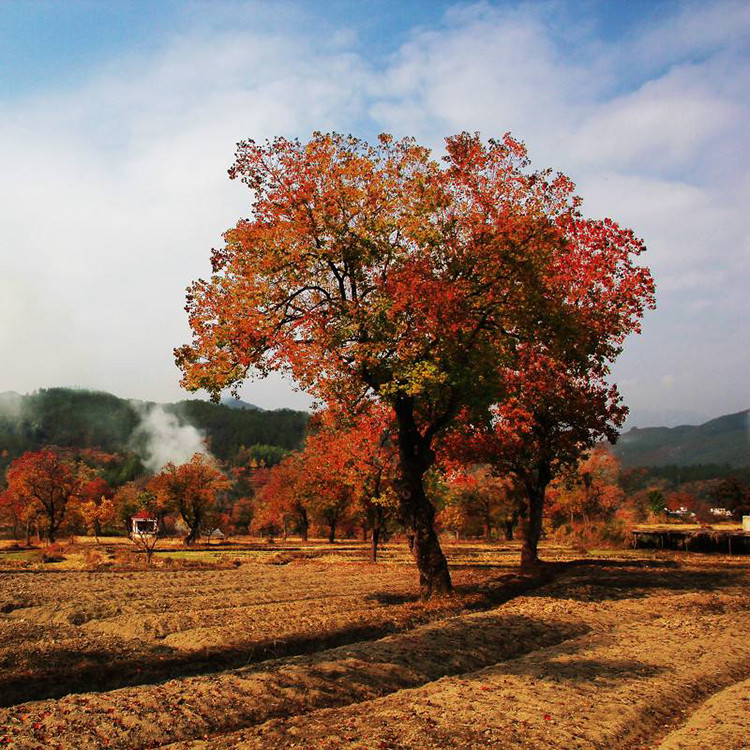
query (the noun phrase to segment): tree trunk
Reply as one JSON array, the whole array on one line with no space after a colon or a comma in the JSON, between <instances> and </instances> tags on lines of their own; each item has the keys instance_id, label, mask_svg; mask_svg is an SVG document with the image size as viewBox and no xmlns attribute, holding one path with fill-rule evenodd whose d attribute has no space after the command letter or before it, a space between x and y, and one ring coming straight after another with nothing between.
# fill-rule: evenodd
<instances>
[{"instance_id":1,"label":"tree trunk","mask_svg":"<svg viewBox=\"0 0 750 750\"><path fill-rule=\"evenodd\" d=\"M308 540L309 522L306 508L305 510L303 507L300 512L300 527L301 537L302 541L307 542Z\"/></svg>"},{"instance_id":2,"label":"tree trunk","mask_svg":"<svg viewBox=\"0 0 750 750\"><path fill-rule=\"evenodd\" d=\"M200 526L197 524L194 526L190 527L189 532L185 540L185 545L189 546L198 539Z\"/></svg>"},{"instance_id":3,"label":"tree trunk","mask_svg":"<svg viewBox=\"0 0 750 750\"><path fill-rule=\"evenodd\" d=\"M548 464L540 462L537 468L536 477L529 477L526 482L528 503L527 516L524 532L524 538L521 556L521 567L535 566L539 564L538 549L538 544L541 534L544 502L546 487L550 480L550 470Z\"/></svg>"},{"instance_id":4,"label":"tree trunk","mask_svg":"<svg viewBox=\"0 0 750 750\"><path fill-rule=\"evenodd\" d=\"M373 564L377 563L377 556L378 546L381 535L381 530L383 523L383 508L379 505L373 508L371 528L371 552L370 559Z\"/></svg>"},{"instance_id":5,"label":"tree trunk","mask_svg":"<svg viewBox=\"0 0 750 750\"><path fill-rule=\"evenodd\" d=\"M420 481L418 486L412 485L410 494L401 503L402 516L413 538L412 552L419 571L421 598L427 599L434 595L451 593L452 587L446 559L441 549L437 535L434 529L434 509L425 496Z\"/></svg>"},{"instance_id":6,"label":"tree trunk","mask_svg":"<svg viewBox=\"0 0 750 750\"><path fill-rule=\"evenodd\" d=\"M402 477L398 485L401 517L406 528L410 547L419 571L419 589L422 599L428 599L433 595L448 594L452 590L450 573L434 527L435 510L425 494L422 480L425 474L408 466L401 466Z\"/></svg>"},{"instance_id":7,"label":"tree trunk","mask_svg":"<svg viewBox=\"0 0 750 750\"><path fill-rule=\"evenodd\" d=\"M329 530L328 543L332 545L335 541L335 536L336 520L329 520Z\"/></svg>"},{"instance_id":8,"label":"tree trunk","mask_svg":"<svg viewBox=\"0 0 750 750\"><path fill-rule=\"evenodd\" d=\"M485 523L484 526L484 536L485 542L491 542L491 527L489 523Z\"/></svg>"},{"instance_id":9,"label":"tree trunk","mask_svg":"<svg viewBox=\"0 0 750 750\"><path fill-rule=\"evenodd\" d=\"M402 397L394 406L398 423L399 469L400 477L396 484L401 518L404 524L420 577L420 595L423 600L433 596L447 594L453 590L447 563L434 528L435 509L426 496L424 489L424 475L434 461L434 453L425 437L419 432L413 412L413 402L407 397Z\"/></svg>"},{"instance_id":10,"label":"tree trunk","mask_svg":"<svg viewBox=\"0 0 750 750\"><path fill-rule=\"evenodd\" d=\"M512 521L505 521L505 539L508 541L512 541L514 537L514 532L515 522L511 520Z\"/></svg>"},{"instance_id":11,"label":"tree trunk","mask_svg":"<svg viewBox=\"0 0 750 750\"><path fill-rule=\"evenodd\" d=\"M373 564L377 563L377 555L378 545L380 534L380 528L377 526L373 526L371 536L371 552L370 559Z\"/></svg>"}]
</instances>

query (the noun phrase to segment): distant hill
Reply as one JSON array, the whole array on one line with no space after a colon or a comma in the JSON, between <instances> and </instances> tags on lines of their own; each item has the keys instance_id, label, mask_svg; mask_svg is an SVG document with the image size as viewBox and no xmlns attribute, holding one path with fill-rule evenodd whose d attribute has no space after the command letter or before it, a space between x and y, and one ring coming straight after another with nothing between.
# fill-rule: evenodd
<instances>
[{"instance_id":1,"label":"distant hill","mask_svg":"<svg viewBox=\"0 0 750 750\"><path fill-rule=\"evenodd\" d=\"M262 408L240 399L229 396L223 396L220 401L221 404L231 409L239 409L259 411L265 411Z\"/></svg>"},{"instance_id":2,"label":"distant hill","mask_svg":"<svg viewBox=\"0 0 750 750\"><path fill-rule=\"evenodd\" d=\"M55 445L75 449L96 447L108 452L125 453L138 450L138 429L149 410L159 407L174 417L176 425L191 425L207 437L211 453L224 460L232 459L240 448L257 445L274 446L288 450L299 447L303 441L309 414L287 409L264 411L250 406L240 408L198 400L187 400L172 404L156 404L123 399L108 393L81 389L51 388L24 395L11 392L0 393L0 473L11 460L27 450L36 450L45 445Z\"/></svg>"},{"instance_id":3,"label":"distant hill","mask_svg":"<svg viewBox=\"0 0 750 750\"><path fill-rule=\"evenodd\" d=\"M750 466L750 409L720 417L697 426L634 428L622 434L613 451L625 466L689 466L701 464L723 464L735 467Z\"/></svg>"}]
</instances>

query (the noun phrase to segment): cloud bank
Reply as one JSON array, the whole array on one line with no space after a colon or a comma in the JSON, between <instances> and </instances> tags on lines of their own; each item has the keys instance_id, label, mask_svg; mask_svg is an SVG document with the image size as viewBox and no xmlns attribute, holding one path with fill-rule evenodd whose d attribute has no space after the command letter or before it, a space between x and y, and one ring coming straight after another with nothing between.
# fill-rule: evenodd
<instances>
[{"instance_id":1,"label":"cloud bank","mask_svg":"<svg viewBox=\"0 0 750 750\"><path fill-rule=\"evenodd\" d=\"M709 416L746 407L748 232L745 215L750 196L750 178L743 163L750 124L750 52L750 11L745 3L677 4L657 22L605 39L595 24L582 22L575 4L461 5L413 30L386 57L371 55L356 29L327 25L292 3L271 14L248 4L218 3L186 13L172 31L145 54L110 58L79 85L0 103L0 197L5 208L0 216L0 313L0 350L7 365L0 371L0 392L76 383L142 399L168 401L181 395L171 351L190 337L183 309L185 288L192 279L209 274L209 249L221 241L220 233L249 211L250 193L225 177L237 140L278 135L307 137L312 130L334 129L370 137L381 131L412 135L440 150L443 136L465 129L496 137L509 130L527 142L534 166L563 170L578 183L588 215L608 215L637 231L650 247L646 257L658 281L659 309L646 320L643 336L630 341L614 372L642 425L655 410L699 411ZM305 407L310 401L277 377L244 387L243 398L265 407Z\"/></svg>"}]
</instances>

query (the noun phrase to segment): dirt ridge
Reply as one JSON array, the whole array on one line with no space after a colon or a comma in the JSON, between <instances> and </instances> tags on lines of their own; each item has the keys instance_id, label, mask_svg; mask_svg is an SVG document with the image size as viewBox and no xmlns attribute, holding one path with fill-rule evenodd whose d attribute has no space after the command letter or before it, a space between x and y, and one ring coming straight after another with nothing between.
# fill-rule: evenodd
<instances>
[{"instance_id":1,"label":"dirt ridge","mask_svg":"<svg viewBox=\"0 0 750 750\"><path fill-rule=\"evenodd\" d=\"M169 697L173 683L125 688L102 694L71 695L56 701L41 701L2 710L0 721L20 731L11 733L14 748L34 747L38 735L48 737L63 748L100 748L102 731L107 736L109 748L143 748L209 733L221 735L251 724L262 723L275 716L303 713L329 705L347 705L429 682L450 674L461 674L517 655L529 649L548 646L580 635L586 628L505 615L498 610L460 615L377 640L327 650L308 657L300 656L207 676L186 678L179 681L180 700L174 704ZM61 712L68 718L61 732L47 717ZM20 728L40 724L33 741ZM134 707L138 711L124 723L118 717ZM170 726L165 728L160 717L170 716ZM72 718L83 711L84 721Z\"/></svg>"}]
</instances>

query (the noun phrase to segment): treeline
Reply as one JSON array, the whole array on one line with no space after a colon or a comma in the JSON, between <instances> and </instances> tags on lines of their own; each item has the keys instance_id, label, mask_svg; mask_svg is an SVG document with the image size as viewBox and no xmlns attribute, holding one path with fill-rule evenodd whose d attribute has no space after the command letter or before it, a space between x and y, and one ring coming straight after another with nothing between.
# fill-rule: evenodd
<instances>
[{"instance_id":1,"label":"treeline","mask_svg":"<svg viewBox=\"0 0 750 750\"><path fill-rule=\"evenodd\" d=\"M49 445L75 450L89 448L125 455L133 453L136 446L134 435L146 410L154 404L126 400L104 392L65 388L43 389L26 396L10 393L0 394L0 471L4 473L11 461L25 452L37 450ZM231 462L244 447L255 445L269 445L288 450L298 447L303 440L308 417L306 413L284 409L275 411L231 408L221 404L192 400L163 405L165 411L176 416L180 422L194 426L206 435L210 450L219 460Z\"/></svg>"},{"instance_id":2,"label":"treeline","mask_svg":"<svg viewBox=\"0 0 750 750\"><path fill-rule=\"evenodd\" d=\"M69 534L119 535L131 532L133 518L147 518L159 535L182 535L187 545L218 528L223 535L251 534L268 538L311 535L327 537L329 541L356 536L371 542L371 560L377 560L378 545L393 533L410 535L400 516L397 498L398 466L392 432L381 418L360 419L346 430L320 424L308 437L302 449L290 452L278 446L258 445L238 450L235 463L220 462L199 453L182 465L169 464L156 474L137 471L131 456L90 449L75 451L58 447L26 452L10 464L0 499L0 527L17 539L51 540ZM639 523L663 523L672 519L704 523L727 521L750 513L750 484L734 475L676 483L643 470L623 469L617 457L601 445L560 473L549 487L542 528L547 536L580 546L627 543L630 528ZM511 540L526 526L528 513L523 488L514 476L500 474L489 464L460 462L442 459L428 475L426 486L430 500L436 509L436 530L457 539L482 538L487 541Z\"/></svg>"},{"instance_id":3,"label":"treeline","mask_svg":"<svg viewBox=\"0 0 750 750\"><path fill-rule=\"evenodd\" d=\"M319 413L310 424L307 414L234 409L196 400L161 407L181 421L204 430L211 454L149 473L134 450L132 436L141 422L141 407L108 394L52 388L25 398L6 395L2 414L4 478L0 496L0 528L18 538L34 533L49 540L64 534L126 534L132 527L132 520L138 513L156 521L161 534L182 534L189 543L218 527L225 534L254 534L267 537L315 534L332 540L357 535L371 541L374 561L379 543L393 533L410 535L398 503L399 468L395 426L385 410L373 408L359 415ZM624 542L632 524L681 518L710 523L750 513L750 480L748 470L719 465L625 468L611 451L600 445L578 460L559 467L548 489L543 522L544 533L579 543ZM440 454L425 479L425 491L436 512L435 525L442 534L493 541L511 540L528 525L528 503L521 476L505 470L502 463L483 462L478 452L467 452L466 434L457 433L454 445Z\"/></svg>"},{"instance_id":4,"label":"treeline","mask_svg":"<svg viewBox=\"0 0 750 750\"><path fill-rule=\"evenodd\" d=\"M662 480L672 489L684 483L721 479L735 478L743 483L750 484L750 467L737 467L726 463L718 464L712 464L649 466L628 468L623 471L623 484L628 489L640 489L644 486L655 481Z\"/></svg>"}]
</instances>

